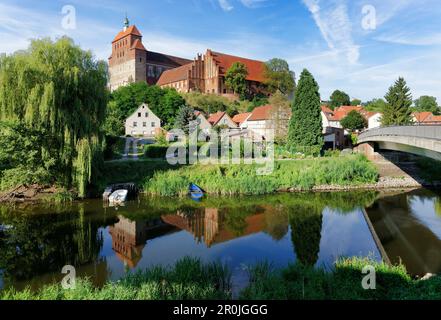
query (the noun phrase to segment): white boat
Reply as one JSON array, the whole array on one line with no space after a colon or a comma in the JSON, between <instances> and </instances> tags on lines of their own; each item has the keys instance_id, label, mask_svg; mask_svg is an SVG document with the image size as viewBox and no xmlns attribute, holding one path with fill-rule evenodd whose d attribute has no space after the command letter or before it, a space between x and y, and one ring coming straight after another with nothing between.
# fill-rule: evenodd
<instances>
[{"instance_id":1,"label":"white boat","mask_svg":"<svg viewBox=\"0 0 441 320\"><path fill-rule=\"evenodd\" d=\"M128 194L128 190L115 190L109 197L109 203L114 204L120 204L126 201L127 199Z\"/></svg>"}]
</instances>

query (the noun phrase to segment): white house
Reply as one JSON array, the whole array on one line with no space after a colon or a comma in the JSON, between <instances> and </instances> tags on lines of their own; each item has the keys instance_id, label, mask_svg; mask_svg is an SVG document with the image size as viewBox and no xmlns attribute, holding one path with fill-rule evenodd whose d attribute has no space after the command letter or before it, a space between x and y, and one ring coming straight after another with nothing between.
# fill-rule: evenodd
<instances>
[{"instance_id":1,"label":"white house","mask_svg":"<svg viewBox=\"0 0 441 320\"><path fill-rule=\"evenodd\" d=\"M209 132L209 131L212 127L212 126L209 121L208 121L204 115L204 114L199 111L195 111L196 120L198 124L198 128L203 131L205 132Z\"/></svg>"},{"instance_id":2,"label":"white house","mask_svg":"<svg viewBox=\"0 0 441 320\"><path fill-rule=\"evenodd\" d=\"M142 104L133 114L126 119L125 126L125 134L133 136L155 136L156 131L161 128L161 122L159 118L151 111L147 104Z\"/></svg>"},{"instance_id":3,"label":"white house","mask_svg":"<svg viewBox=\"0 0 441 320\"><path fill-rule=\"evenodd\" d=\"M368 125L368 129L371 129L381 127L381 125L382 113L376 112L365 112L361 114L366 118Z\"/></svg>"}]
</instances>

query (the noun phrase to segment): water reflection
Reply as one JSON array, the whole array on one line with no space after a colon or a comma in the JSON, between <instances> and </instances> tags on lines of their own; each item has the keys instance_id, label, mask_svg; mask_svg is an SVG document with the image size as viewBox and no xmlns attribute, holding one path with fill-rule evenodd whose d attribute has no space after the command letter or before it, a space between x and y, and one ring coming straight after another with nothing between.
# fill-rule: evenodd
<instances>
[{"instance_id":1,"label":"water reflection","mask_svg":"<svg viewBox=\"0 0 441 320\"><path fill-rule=\"evenodd\" d=\"M61 206L0 207L0 225L12 227L0 229L0 279L0 287L13 286L20 289L30 284L34 288L61 278L60 269L68 263L76 266L78 275L90 277L96 285L102 285L107 280L117 280L130 270L139 270L154 265L169 265L187 255L198 257L205 261L221 260L231 266L234 278L244 274L244 266L266 259L279 267L298 261L308 265L331 266L336 259L342 256L371 256L375 259L380 259L382 255L395 263L401 258L411 272L416 274L441 271L441 218L439 214L439 197L427 191L418 191L413 193L381 196L371 192L351 193L337 193L285 194L257 197L225 198L209 198L200 203L185 199L141 198L120 208L103 208L102 201L90 201Z\"/></svg>"},{"instance_id":2,"label":"water reflection","mask_svg":"<svg viewBox=\"0 0 441 320\"><path fill-rule=\"evenodd\" d=\"M377 200L373 206L366 209L370 220L381 243L391 263L395 264L401 261L405 264L407 269L411 274L418 275L423 275L427 273L439 273L441 270L441 221L439 211L440 196L435 193L425 190L414 191L414 192L391 195L384 196Z\"/></svg>"}]
</instances>

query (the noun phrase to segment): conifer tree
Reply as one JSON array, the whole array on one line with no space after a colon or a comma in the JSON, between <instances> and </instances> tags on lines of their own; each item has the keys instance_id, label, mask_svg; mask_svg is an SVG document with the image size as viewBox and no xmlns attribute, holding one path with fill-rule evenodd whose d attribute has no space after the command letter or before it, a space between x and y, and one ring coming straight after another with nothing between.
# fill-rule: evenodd
<instances>
[{"instance_id":1,"label":"conifer tree","mask_svg":"<svg viewBox=\"0 0 441 320\"><path fill-rule=\"evenodd\" d=\"M287 145L291 150L310 153L318 153L321 149L324 143L322 132L321 103L318 85L311 73L308 70L304 69L301 75L295 94L295 96L292 108L292 116L290 122Z\"/></svg>"},{"instance_id":2,"label":"conifer tree","mask_svg":"<svg viewBox=\"0 0 441 320\"><path fill-rule=\"evenodd\" d=\"M395 83L394 85L390 87L388 92L385 97L387 103L384 109L382 120L382 126L399 125L406 125L412 123L412 112L411 108L412 102L412 98L409 87L407 87L406 82L401 76Z\"/></svg>"}]
</instances>

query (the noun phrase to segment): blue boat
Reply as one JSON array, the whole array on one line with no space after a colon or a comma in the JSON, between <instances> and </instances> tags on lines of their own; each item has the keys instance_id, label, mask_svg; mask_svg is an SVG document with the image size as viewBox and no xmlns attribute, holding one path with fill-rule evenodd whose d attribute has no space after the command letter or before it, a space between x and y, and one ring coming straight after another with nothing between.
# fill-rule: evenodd
<instances>
[{"instance_id":1,"label":"blue boat","mask_svg":"<svg viewBox=\"0 0 441 320\"><path fill-rule=\"evenodd\" d=\"M191 183L189 187L189 193L192 199L194 200L198 200L202 199L205 193L202 188L201 188L195 184Z\"/></svg>"}]
</instances>

